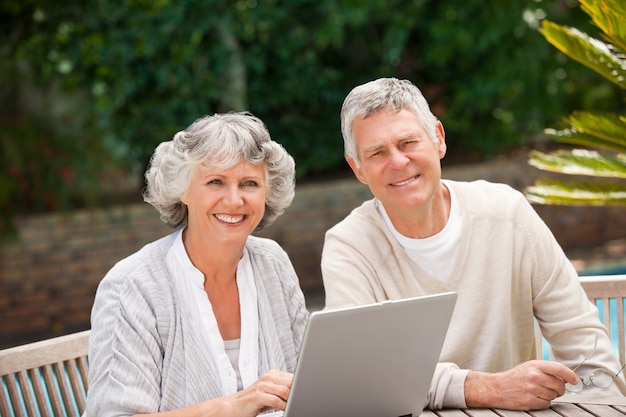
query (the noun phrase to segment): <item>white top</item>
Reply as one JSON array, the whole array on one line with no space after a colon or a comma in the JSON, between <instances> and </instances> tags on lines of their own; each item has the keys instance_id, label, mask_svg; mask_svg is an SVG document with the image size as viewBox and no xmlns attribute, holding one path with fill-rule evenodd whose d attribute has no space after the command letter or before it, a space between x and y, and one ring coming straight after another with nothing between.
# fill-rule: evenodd
<instances>
[{"instance_id":1,"label":"white top","mask_svg":"<svg viewBox=\"0 0 626 417\"><path fill-rule=\"evenodd\" d=\"M450 215L444 228L434 236L419 239L406 237L396 230L383 206L379 201L375 200L377 210L388 229L402 247L409 258L431 276L443 282L447 282L450 276L458 254L462 228L462 219L461 212L456 195L451 187L447 187L449 191L451 199Z\"/></svg>"},{"instance_id":2,"label":"white top","mask_svg":"<svg viewBox=\"0 0 626 417\"><path fill-rule=\"evenodd\" d=\"M167 268L175 274L175 278L180 284L180 289L185 295L184 299L195 300L195 304L189 306L198 318L196 322L196 329L204 342L208 358L219 373L223 395L233 394L238 391L238 379L241 378L242 388L249 386L259 378L258 371L258 332L257 295L248 252L244 249L243 255L237 267L237 283L239 291L241 314L241 335L237 366L234 366L226 352L224 341L221 336L211 304L204 288L204 274L194 266L188 256L183 243L181 230L177 235L174 243L166 258Z\"/></svg>"},{"instance_id":3,"label":"white top","mask_svg":"<svg viewBox=\"0 0 626 417\"><path fill-rule=\"evenodd\" d=\"M239 371L239 361L240 343L241 339L237 338L237 339L228 340L224 340L225 351L231 363L237 374L237 389L242 391L243 387L243 383L241 379L241 375Z\"/></svg>"}]
</instances>

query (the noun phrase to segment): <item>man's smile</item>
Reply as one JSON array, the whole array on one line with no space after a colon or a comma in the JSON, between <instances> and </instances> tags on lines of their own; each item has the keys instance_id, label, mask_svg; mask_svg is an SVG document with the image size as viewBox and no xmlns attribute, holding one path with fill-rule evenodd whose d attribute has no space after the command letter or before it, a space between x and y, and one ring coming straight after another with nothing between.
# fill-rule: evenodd
<instances>
[{"instance_id":1,"label":"man's smile","mask_svg":"<svg viewBox=\"0 0 626 417\"><path fill-rule=\"evenodd\" d=\"M408 178L408 179L399 182L393 183L389 184L394 187L399 186L403 186L408 184L414 181L418 178L419 178L419 175L416 175L416 176Z\"/></svg>"}]
</instances>

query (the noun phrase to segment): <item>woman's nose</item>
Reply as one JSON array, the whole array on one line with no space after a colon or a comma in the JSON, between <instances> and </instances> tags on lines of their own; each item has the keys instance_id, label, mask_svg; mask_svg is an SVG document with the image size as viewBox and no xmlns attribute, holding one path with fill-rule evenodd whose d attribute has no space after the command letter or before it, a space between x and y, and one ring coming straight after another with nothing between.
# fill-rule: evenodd
<instances>
[{"instance_id":1,"label":"woman's nose","mask_svg":"<svg viewBox=\"0 0 626 417\"><path fill-rule=\"evenodd\" d=\"M227 204L235 206L239 206L243 204L243 199L241 191L238 186L231 186L226 189L224 199Z\"/></svg>"}]
</instances>

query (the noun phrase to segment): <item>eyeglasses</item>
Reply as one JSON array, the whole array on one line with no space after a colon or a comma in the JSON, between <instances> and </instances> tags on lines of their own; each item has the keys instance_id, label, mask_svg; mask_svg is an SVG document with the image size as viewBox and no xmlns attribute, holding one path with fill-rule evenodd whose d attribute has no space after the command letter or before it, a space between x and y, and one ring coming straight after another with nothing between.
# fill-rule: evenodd
<instances>
[{"instance_id":1,"label":"eyeglasses","mask_svg":"<svg viewBox=\"0 0 626 417\"><path fill-rule=\"evenodd\" d=\"M592 385L599 388L605 388L611 385L616 377L626 368L626 363L615 374L603 368L597 368L590 371L583 375L579 375L579 381L576 385L566 384L566 389L571 393L579 392L586 386ZM596 337L593 349L577 366L572 369L575 372L581 366L595 353L597 345L597 335Z\"/></svg>"}]
</instances>

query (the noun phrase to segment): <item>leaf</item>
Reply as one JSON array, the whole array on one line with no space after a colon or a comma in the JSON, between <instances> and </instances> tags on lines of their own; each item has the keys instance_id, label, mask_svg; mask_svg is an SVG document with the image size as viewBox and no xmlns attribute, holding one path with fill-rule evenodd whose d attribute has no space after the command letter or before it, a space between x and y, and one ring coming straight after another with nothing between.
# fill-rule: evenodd
<instances>
[{"instance_id":1,"label":"leaf","mask_svg":"<svg viewBox=\"0 0 626 417\"><path fill-rule=\"evenodd\" d=\"M623 57L618 57L612 50L610 45L599 40L591 37L575 28L562 26L547 20L543 20L539 31L550 43L566 55L591 69L622 88L626 88L626 62Z\"/></svg>"},{"instance_id":2,"label":"leaf","mask_svg":"<svg viewBox=\"0 0 626 417\"><path fill-rule=\"evenodd\" d=\"M613 114L602 114L580 111L574 111L565 121L572 127L561 130L547 129L543 132L553 137L557 142L601 148L619 152L626 152L626 117Z\"/></svg>"},{"instance_id":3,"label":"leaf","mask_svg":"<svg viewBox=\"0 0 626 417\"><path fill-rule=\"evenodd\" d=\"M547 171L571 175L580 175L601 177L608 178L626 178L626 159L622 156L602 156L598 152L582 149L577 149L570 151L561 150L550 153L545 153L537 151L531 151L529 154L529 164L539 169Z\"/></svg>"},{"instance_id":4,"label":"leaf","mask_svg":"<svg viewBox=\"0 0 626 417\"><path fill-rule=\"evenodd\" d=\"M536 181L534 186L527 187L525 191L526 198L532 203L539 204L564 205L587 205L596 206L619 205L626 205L626 184L621 184L610 182L589 182L579 181L563 182L551 179Z\"/></svg>"},{"instance_id":5,"label":"leaf","mask_svg":"<svg viewBox=\"0 0 626 417\"><path fill-rule=\"evenodd\" d=\"M606 38L620 48L622 52L626 51L626 3L622 0L581 0L580 3L582 10L591 16L594 24L604 32Z\"/></svg>"},{"instance_id":6,"label":"leaf","mask_svg":"<svg viewBox=\"0 0 626 417\"><path fill-rule=\"evenodd\" d=\"M542 170L570 175L579 175L598 178L612 178L612 183L606 180L586 181L579 180L566 182L549 179L535 182L535 186L527 187L525 191L527 199L533 203L575 205L606 205L613 204L626 205L626 184L619 181L626 178L626 117L615 114L602 114L591 112L575 111L565 121L569 127L561 130L546 129L545 133L551 136L558 142L581 145L618 152L616 155L603 155L594 150L576 149L570 151L560 150L549 154L533 150L529 154L529 164ZM544 20L539 30L550 43L569 57L590 68L622 88L626 88L626 62L624 54L617 54L616 50L626 51L626 7L623 0L581 0L581 8L592 17L593 22L604 32L604 38L610 42L606 43L589 36L575 28L569 28Z\"/></svg>"}]
</instances>

